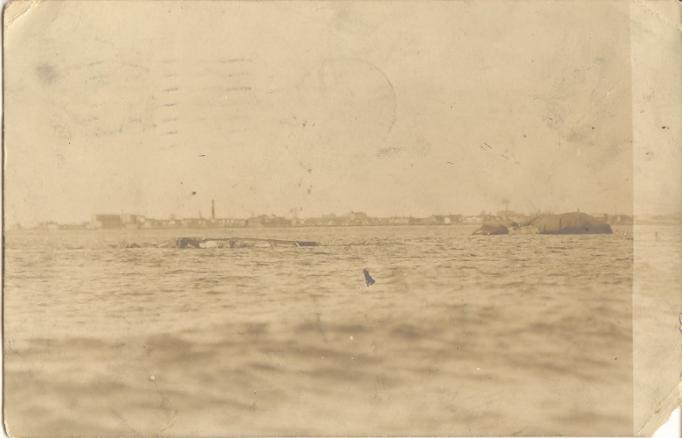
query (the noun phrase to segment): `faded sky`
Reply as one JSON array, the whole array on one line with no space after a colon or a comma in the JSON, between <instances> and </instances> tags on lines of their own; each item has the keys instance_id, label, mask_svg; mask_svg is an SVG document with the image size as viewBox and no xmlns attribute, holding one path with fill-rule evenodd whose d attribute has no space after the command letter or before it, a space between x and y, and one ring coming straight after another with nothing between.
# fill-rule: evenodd
<instances>
[{"instance_id":1,"label":"faded sky","mask_svg":"<svg viewBox=\"0 0 682 438\"><path fill-rule=\"evenodd\" d=\"M464 1L444 2L41 2L22 15L25 5L11 5L6 15L6 121L6 222L85 221L95 212L135 212L154 217L209 215L211 198L216 200L218 216L244 216L263 213L306 216L362 210L373 215L426 215L434 213L472 213L502 209L506 199L513 210L580 210L596 212L630 212L632 208L632 134L628 2L559 2L539 1L523 2Z\"/></svg>"}]
</instances>

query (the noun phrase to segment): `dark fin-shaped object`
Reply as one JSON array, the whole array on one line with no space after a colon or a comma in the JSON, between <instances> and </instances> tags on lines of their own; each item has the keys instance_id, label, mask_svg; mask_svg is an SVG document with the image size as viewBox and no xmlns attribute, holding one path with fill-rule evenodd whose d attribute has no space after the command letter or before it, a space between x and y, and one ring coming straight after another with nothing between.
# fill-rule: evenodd
<instances>
[{"instance_id":1,"label":"dark fin-shaped object","mask_svg":"<svg viewBox=\"0 0 682 438\"><path fill-rule=\"evenodd\" d=\"M376 283L375 282L375 281L370 274L367 269L363 269L363 273L365 280L367 288L368 287Z\"/></svg>"}]
</instances>

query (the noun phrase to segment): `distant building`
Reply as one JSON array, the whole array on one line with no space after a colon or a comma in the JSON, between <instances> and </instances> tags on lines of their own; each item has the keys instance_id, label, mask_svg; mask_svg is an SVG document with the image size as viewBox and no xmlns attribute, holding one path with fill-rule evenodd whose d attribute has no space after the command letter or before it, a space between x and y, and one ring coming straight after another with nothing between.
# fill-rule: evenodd
<instances>
[{"instance_id":1,"label":"distant building","mask_svg":"<svg viewBox=\"0 0 682 438\"><path fill-rule=\"evenodd\" d=\"M159 221L162 228L175 228L179 226L180 226L180 222L173 217L169 218L171 219Z\"/></svg>"},{"instance_id":2,"label":"distant building","mask_svg":"<svg viewBox=\"0 0 682 438\"><path fill-rule=\"evenodd\" d=\"M387 224L392 225L409 225L410 223L410 218L406 217L391 217L387 219Z\"/></svg>"},{"instance_id":3,"label":"distant building","mask_svg":"<svg viewBox=\"0 0 682 438\"><path fill-rule=\"evenodd\" d=\"M262 215L262 216L251 217L246 220L246 225L249 227L264 227L266 222L266 217Z\"/></svg>"},{"instance_id":4,"label":"distant building","mask_svg":"<svg viewBox=\"0 0 682 438\"><path fill-rule=\"evenodd\" d=\"M140 215L132 214L121 214L121 223L128 228L135 228L142 225L145 221L145 217Z\"/></svg>"},{"instance_id":5,"label":"distant building","mask_svg":"<svg viewBox=\"0 0 682 438\"><path fill-rule=\"evenodd\" d=\"M354 225L358 226L363 225L370 225L371 222L367 214L363 212L352 212L347 215L347 219L350 225Z\"/></svg>"},{"instance_id":6,"label":"distant building","mask_svg":"<svg viewBox=\"0 0 682 438\"><path fill-rule=\"evenodd\" d=\"M181 226L187 228L203 228L207 226L209 222L205 219L199 218L185 218L180 221Z\"/></svg>"},{"instance_id":7,"label":"distant building","mask_svg":"<svg viewBox=\"0 0 682 438\"><path fill-rule=\"evenodd\" d=\"M144 216L133 214L123 213L125 214L97 214L93 215L91 221L88 225L88 228L102 229L119 228L137 228L142 227L146 220Z\"/></svg>"},{"instance_id":8,"label":"distant building","mask_svg":"<svg viewBox=\"0 0 682 438\"><path fill-rule=\"evenodd\" d=\"M153 228L158 228L159 225L158 224L156 220L150 219L151 220L146 220L144 224L143 223L142 228L150 229Z\"/></svg>"},{"instance_id":9,"label":"distant building","mask_svg":"<svg viewBox=\"0 0 682 438\"><path fill-rule=\"evenodd\" d=\"M304 225L304 220L300 218L296 217L293 217L291 220L291 225L294 226L300 226Z\"/></svg>"},{"instance_id":10,"label":"distant building","mask_svg":"<svg viewBox=\"0 0 682 438\"><path fill-rule=\"evenodd\" d=\"M428 216L430 217L421 218L417 218L416 220L416 224L423 225L433 225L440 224L439 218L435 216Z\"/></svg>"},{"instance_id":11,"label":"distant building","mask_svg":"<svg viewBox=\"0 0 682 438\"><path fill-rule=\"evenodd\" d=\"M291 221L283 217L272 215L261 215L246 219L246 226L251 227L283 227L291 225Z\"/></svg>"},{"instance_id":12,"label":"distant building","mask_svg":"<svg viewBox=\"0 0 682 438\"><path fill-rule=\"evenodd\" d=\"M247 221L248 220L244 219L228 218L230 219L224 219L225 223L224 223L226 227L243 227L247 226Z\"/></svg>"},{"instance_id":13,"label":"distant building","mask_svg":"<svg viewBox=\"0 0 682 438\"><path fill-rule=\"evenodd\" d=\"M446 215L433 215L432 217L431 215L431 220L436 224L443 225L447 225L451 224L451 217Z\"/></svg>"},{"instance_id":14,"label":"distant building","mask_svg":"<svg viewBox=\"0 0 682 438\"><path fill-rule=\"evenodd\" d=\"M122 215L112 214L96 214L92 216L91 227L99 229L104 228L122 228L123 226Z\"/></svg>"},{"instance_id":15,"label":"distant building","mask_svg":"<svg viewBox=\"0 0 682 438\"><path fill-rule=\"evenodd\" d=\"M483 222L483 218L480 216L465 216L467 217L463 217L461 222L467 224L478 224Z\"/></svg>"}]
</instances>

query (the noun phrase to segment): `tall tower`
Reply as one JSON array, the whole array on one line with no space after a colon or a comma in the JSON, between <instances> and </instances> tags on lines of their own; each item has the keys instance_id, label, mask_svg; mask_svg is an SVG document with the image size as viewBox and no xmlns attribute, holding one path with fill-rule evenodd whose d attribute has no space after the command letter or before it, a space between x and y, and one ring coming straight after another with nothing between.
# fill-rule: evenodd
<instances>
[{"instance_id":1,"label":"tall tower","mask_svg":"<svg viewBox=\"0 0 682 438\"><path fill-rule=\"evenodd\" d=\"M211 220L215 220L215 202L213 199L211 202Z\"/></svg>"}]
</instances>

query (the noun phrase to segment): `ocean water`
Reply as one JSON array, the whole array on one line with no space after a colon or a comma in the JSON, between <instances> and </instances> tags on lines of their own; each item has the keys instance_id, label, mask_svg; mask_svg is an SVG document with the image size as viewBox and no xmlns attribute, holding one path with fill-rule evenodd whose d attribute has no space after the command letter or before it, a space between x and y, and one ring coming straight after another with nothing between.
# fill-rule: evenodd
<instances>
[{"instance_id":1,"label":"ocean water","mask_svg":"<svg viewBox=\"0 0 682 438\"><path fill-rule=\"evenodd\" d=\"M472 236L468 226L199 230L11 231L6 234L5 317L5 386L6 420L10 433L23 436L238 435L628 435L632 426L632 290L633 244L630 228L616 228L614 235L554 236L532 235ZM181 236L258 237L320 241L318 247L217 249L113 248L119 242L154 243ZM367 268L377 283L367 288L361 269Z\"/></svg>"}]
</instances>

